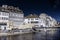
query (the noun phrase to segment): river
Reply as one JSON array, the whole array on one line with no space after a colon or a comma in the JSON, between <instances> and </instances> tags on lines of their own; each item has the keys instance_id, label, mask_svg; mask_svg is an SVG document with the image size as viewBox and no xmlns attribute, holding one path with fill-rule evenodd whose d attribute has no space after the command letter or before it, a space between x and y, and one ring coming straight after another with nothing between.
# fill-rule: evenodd
<instances>
[{"instance_id":1,"label":"river","mask_svg":"<svg viewBox=\"0 0 60 40\"><path fill-rule=\"evenodd\" d=\"M18 35L8 36L2 36L1 35L0 40L60 40L60 29L56 30L53 30L55 31L49 30L45 31L43 30L39 32L33 33L22 34Z\"/></svg>"}]
</instances>

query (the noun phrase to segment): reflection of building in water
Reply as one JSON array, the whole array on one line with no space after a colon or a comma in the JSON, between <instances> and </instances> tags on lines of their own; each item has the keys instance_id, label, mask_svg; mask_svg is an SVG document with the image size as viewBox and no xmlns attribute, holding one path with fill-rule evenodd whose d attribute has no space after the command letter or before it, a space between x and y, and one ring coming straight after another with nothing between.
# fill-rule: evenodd
<instances>
[{"instance_id":1,"label":"reflection of building in water","mask_svg":"<svg viewBox=\"0 0 60 40\"><path fill-rule=\"evenodd\" d=\"M11 26L15 27L19 27L19 25L23 23L23 16L24 18L23 14L24 16L23 12L24 11L22 11L17 7L10 6L6 5L2 5L2 7L0 7L0 29L9 29L13 27Z\"/></svg>"}]
</instances>

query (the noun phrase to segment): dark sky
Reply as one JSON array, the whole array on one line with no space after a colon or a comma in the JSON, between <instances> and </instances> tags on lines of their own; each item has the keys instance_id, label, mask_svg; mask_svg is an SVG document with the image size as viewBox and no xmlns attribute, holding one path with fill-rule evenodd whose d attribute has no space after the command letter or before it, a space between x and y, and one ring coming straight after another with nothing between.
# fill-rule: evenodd
<instances>
[{"instance_id":1,"label":"dark sky","mask_svg":"<svg viewBox=\"0 0 60 40\"><path fill-rule=\"evenodd\" d=\"M36 13L38 16L40 13L44 13L42 12L46 13L51 16L55 18L56 18L56 20L60 21L60 0L0 0L0 5L6 4L5 5L7 4L8 5L19 7L22 11L23 9L23 11L25 15L25 16L29 14L30 13Z\"/></svg>"}]
</instances>

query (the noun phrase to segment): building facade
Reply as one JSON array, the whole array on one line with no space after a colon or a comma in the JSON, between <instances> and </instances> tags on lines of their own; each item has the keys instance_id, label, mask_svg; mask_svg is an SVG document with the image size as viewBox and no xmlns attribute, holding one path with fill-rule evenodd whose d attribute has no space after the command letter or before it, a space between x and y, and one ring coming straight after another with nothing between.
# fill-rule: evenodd
<instances>
[{"instance_id":1,"label":"building facade","mask_svg":"<svg viewBox=\"0 0 60 40\"><path fill-rule=\"evenodd\" d=\"M46 13L42 13L38 16L34 14L33 15L31 14L25 17L25 19L24 23L30 24L28 23L30 23L34 25L34 27L55 27L55 26L57 23L57 21L53 18L50 16L49 17Z\"/></svg>"},{"instance_id":2,"label":"building facade","mask_svg":"<svg viewBox=\"0 0 60 40\"><path fill-rule=\"evenodd\" d=\"M26 24L33 24L35 26L40 26L38 25L39 21L39 17L35 14L31 14L27 16L26 15L24 22Z\"/></svg>"},{"instance_id":3,"label":"building facade","mask_svg":"<svg viewBox=\"0 0 60 40\"><path fill-rule=\"evenodd\" d=\"M0 29L4 29L8 30L14 27L14 28L18 28L21 24L23 24L24 19L24 15L22 10L21 10L17 7L10 6L6 5L2 5L2 7L0 7Z\"/></svg>"},{"instance_id":4,"label":"building facade","mask_svg":"<svg viewBox=\"0 0 60 40\"><path fill-rule=\"evenodd\" d=\"M46 27L55 27L55 26L57 23L57 21L53 18L52 17L47 15L46 13L42 13L41 15L40 13L39 20L39 26Z\"/></svg>"}]
</instances>

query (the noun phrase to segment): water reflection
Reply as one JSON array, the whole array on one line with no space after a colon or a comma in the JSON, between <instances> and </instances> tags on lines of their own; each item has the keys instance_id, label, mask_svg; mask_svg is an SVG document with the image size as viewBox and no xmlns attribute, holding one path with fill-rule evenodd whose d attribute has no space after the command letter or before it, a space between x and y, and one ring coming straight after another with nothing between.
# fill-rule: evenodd
<instances>
[{"instance_id":1,"label":"water reflection","mask_svg":"<svg viewBox=\"0 0 60 40\"><path fill-rule=\"evenodd\" d=\"M60 29L58 30L53 31L51 30L47 30L46 32L44 31L39 32L35 33L24 34L11 36L6 36L0 37L0 40L60 40L60 35L59 37L60 33Z\"/></svg>"}]
</instances>

